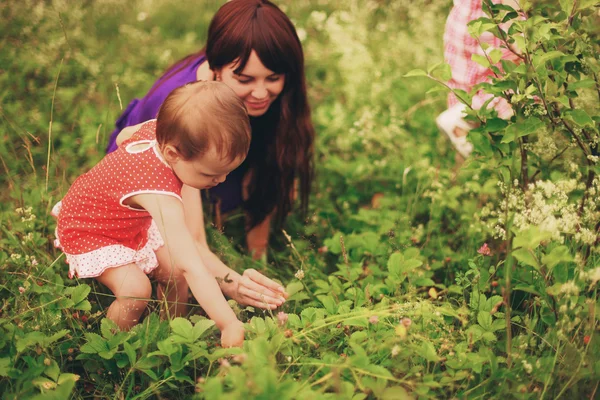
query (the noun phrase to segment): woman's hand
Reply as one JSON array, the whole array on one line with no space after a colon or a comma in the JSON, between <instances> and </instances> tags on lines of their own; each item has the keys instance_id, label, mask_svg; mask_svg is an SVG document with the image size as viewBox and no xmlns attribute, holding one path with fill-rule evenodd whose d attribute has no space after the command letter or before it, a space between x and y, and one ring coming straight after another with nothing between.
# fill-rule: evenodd
<instances>
[{"instance_id":1,"label":"woman's hand","mask_svg":"<svg viewBox=\"0 0 600 400\"><path fill-rule=\"evenodd\" d=\"M232 298L242 305L246 305L264 309L274 309L282 305L287 297L289 296L281 285L265 276L253 269L246 269L239 280L235 292L231 294Z\"/></svg>"},{"instance_id":2,"label":"woman's hand","mask_svg":"<svg viewBox=\"0 0 600 400\"><path fill-rule=\"evenodd\" d=\"M221 345L223 348L234 347L241 347L243 343L244 339L244 327L243 323L238 320L235 320L224 327L221 332Z\"/></svg>"}]
</instances>

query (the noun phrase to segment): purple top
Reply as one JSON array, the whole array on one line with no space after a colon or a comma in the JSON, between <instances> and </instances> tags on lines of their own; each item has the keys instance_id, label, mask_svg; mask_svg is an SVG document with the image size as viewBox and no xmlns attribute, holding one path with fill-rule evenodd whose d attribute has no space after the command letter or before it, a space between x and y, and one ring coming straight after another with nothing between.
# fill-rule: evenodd
<instances>
[{"instance_id":1,"label":"purple top","mask_svg":"<svg viewBox=\"0 0 600 400\"><path fill-rule=\"evenodd\" d=\"M169 93L176 88L197 80L197 69L205 60L205 56L201 55L198 59L191 63L181 70L173 74L167 78L163 76L154 84L146 96L141 99L135 99L131 101L123 113L116 121L116 129L112 132L107 149L107 153L110 153L117 149L116 138L121 130L126 127L135 125L148 120L156 118L160 106ZM221 212L227 212L241 205L242 201L242 180L247 168L244 163L228 175L226 181L209 190L211 201L215 202L221 199Z\"/></svg>"}]
</instances>

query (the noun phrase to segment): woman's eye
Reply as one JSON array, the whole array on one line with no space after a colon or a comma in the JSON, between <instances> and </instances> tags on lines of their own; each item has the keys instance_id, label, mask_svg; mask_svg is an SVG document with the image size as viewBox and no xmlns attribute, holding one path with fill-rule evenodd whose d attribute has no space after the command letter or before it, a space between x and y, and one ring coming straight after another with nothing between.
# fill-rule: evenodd
<instances>
[{"instance_id":1,"label":"woman's eye","mask_svg":"<svg viewBox=\"0 0 600 400\"><path fill-rule=\"evenodd\" d=\"M243 84L247 84L251 82L252 80L253 79L249 79L239 78L237 79L239 83Z\"/></svg>"},{"instance_id":2,"label":"woman's eye","mask_svg":"<svg viewBox=\"0 0 600 400\"><path fill-rule=\"evenodd\" d=\"M274 75L276 76L271 76L266 79L270 81L271 82L276 82L280 80L281 76L282 75Z\"/></svg>"}]
</instances>

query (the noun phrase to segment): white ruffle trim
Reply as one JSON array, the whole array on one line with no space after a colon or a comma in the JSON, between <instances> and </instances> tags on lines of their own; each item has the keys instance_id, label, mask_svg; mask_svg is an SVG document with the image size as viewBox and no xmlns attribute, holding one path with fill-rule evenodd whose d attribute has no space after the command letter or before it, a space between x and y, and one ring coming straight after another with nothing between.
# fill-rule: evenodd
<instances>
[{"instance_id":1,"label":"white ruffle trim","mask_svg":"<svg viewBox=\"0 0 600 400\"><path fill-rule=\"evenodd\" d=\"M65 253L67 262L69 265L69 277L88 278L100 276L106 269L119 267L128 264L135 263L144 273L148 274L158 267L158 261L156 257L155 251L165 244L155 222L153 220L147 233L148 237L146 245L139 250L135 250L122 245L112 245L104 247L82 254L73 255ZM62 205L59 201L53 208L51 214L56 217L60 212ZM55 247L63 249L56 230L56 238L54 242Z\"/></svg>"}]
</instances>

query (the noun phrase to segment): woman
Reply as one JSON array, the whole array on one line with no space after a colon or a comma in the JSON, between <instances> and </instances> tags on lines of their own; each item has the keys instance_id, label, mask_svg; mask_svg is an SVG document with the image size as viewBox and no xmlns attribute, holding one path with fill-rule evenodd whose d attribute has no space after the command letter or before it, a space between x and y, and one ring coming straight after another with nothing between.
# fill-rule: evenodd
<instances>
[{"instance_id":1,"label":"woman","mask_svg":"<svg viewBox=\"0 0 600 400\"><path fill-rule=\"evenodd\" d=\"M132 101L117 122L106 151L111 152L116 148L115 139L121 129L155 117L159 106L167 95L175 88L195 80L219 80L229 85L244 102L251 118L252 140L247 160L229 175L226 181L209 191L210 198L216 205L217 215L242 205L247 215L246 229L248 250L256 259L265 255L272 218L279 227L290 211L295 197L295 181L299 181L299 191L302 211L306 213L313 174L313 147L314 133L306 93L303 50L293 24L280 9L268 0L234 0L222 5L210 23L206 47L197 53L189 55L168 69L143 99ZM204 226L201 234L205 237Z\"/></svg>"}]
</instances>

